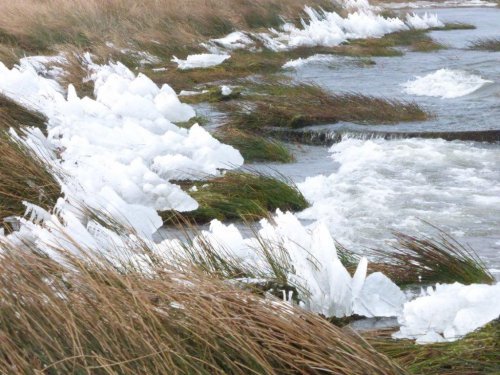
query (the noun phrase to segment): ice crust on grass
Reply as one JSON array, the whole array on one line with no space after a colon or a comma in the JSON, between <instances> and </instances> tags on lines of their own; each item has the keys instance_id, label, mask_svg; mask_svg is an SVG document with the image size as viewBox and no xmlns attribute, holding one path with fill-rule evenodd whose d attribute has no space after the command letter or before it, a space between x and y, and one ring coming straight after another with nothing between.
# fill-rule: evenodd
<instances>
[{"instance_id":1,"label":"ice crust on grass","mask_svg":"<svg viewBox=\"0 0 500 375\"><path fill-rule=\"evenodd\" d=\"M206 68L216 66L221 64L232 56L225 54L210 54L205 54L189 55L184 61L174 56L172 62L178 64L178 69L182 70L186 70L198 68Z\"/></svg>"},{"instance_id":2,"label":"ice crust on grass","mask_svg":"<svg viewBox=\"0 0 500 375\"><path fill-rule=\"evenodd\" d=\"M398 319L401 325L400 331L394 334L394 338L403 338L416 339L416 343L423 343L449 341L454 341L484 325L500 316L500 283L492 285L474 284L465 286L459 283L452 284L437 284L434 288L430 287L423 291L421 296L405 304L402 316Z\"/></svg>"},{"instance_id":3,"label":"ice crust on grass","mask_svg":"<svg viewBox=\"0 0 500 375\"><path fill-rule=\"evenodd\" d=\"M156 211L168 210L189 211L197 208L197 203L178 186L168 181L200 177L210 174L217 174L219 169L229 169L242 165L243 159L237 150L214 139L206 130L195 124L189 130L178 127L173 123L187 121L196 114L190 105L181 103L173 89L166 84L160 88L142 73L136 76L121 63L102 66L92 64L88 66L95 84L95 100L87 97L79 98L73 86L68 86L67 95L57 82L39 75L30 63L9 69L0 63L0 92L24 105L44 113L48 118L48 140L40 145L41 133L31 132L28 143L36 144L36 152L41 152L69 177L63 184L63 190L69 200L83 202L93 208L105 210L124 219L124 224L131 225L144 235L150 235L163 223Z\"/></svg>"},{"instance_id":4,"label":"ice crust on grass","mask_svg":"<svg viewBox=\"0 0 500 375\"><path fill-rule=\"evenodd\" d=\"M278 29L271 29L267 32L263 32L251 34L239 32L232 33L221 39L215 39L203 45L210 50L221 48L232 51L235 47L252 49L256 47L252 39L258 40L267 48L274 51L284 51L300 47L313 47L317 46L334 47L353 39L378 38L393 32L412 29L426 29L445 25L435 15L429 14L420 15L416 14L410 14L404 20L397 17L385 17L377 13L379 7L373 7L366 0L350 1L343 2L343 7L349 11L345 18L335 12L319 11L307 6L303 9L307 17L301 20L301 25L297 26L292 23L285 23Z\"/></svg>"},{"instance_id":5,"label":"ice crust on grass","mask_svg":"<svg viewBox=\"0 0 500 375\"><path fill-rule=\"evenodd\" d=\"M471 94L486 84L492 82L481 77L461 70L454 70L443 68L424 76L417 76L414 80L406 82L402 85L406 93L419 96L424 96L439 97L444 99L448 99L460 97Z\"/></svg>"}]
</instances>

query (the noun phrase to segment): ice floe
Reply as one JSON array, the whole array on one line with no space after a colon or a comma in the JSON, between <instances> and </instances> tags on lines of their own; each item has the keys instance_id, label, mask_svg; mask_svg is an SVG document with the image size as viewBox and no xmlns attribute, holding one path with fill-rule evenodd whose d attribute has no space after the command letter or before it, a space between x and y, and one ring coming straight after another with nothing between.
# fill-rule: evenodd
<instances>
[{"instance_id":1,"label":"ice floe","mask_svg":"<svg viewBox=\"0 0 500 375\"><path fill-rule=\"evenodd\" d=\"M424 76L418 76L414 79L403 84L404 90L406 93L419 96L425 96L440 97L446 99L461 97L472 93L480 88L484 85L492 82L481 77L461 70L454 70L443 68Z\"/></svg>"},{"instance_id":2,"label":"ice floe","mask_svg":"<svg viewBox=\"0 0 500 375\"><path fill-rule=\"evenodd\" d=\"M172 123L186 121L195 116L194 108L180 102L176 94L170 86L164 85L160 88L142 73L137 76L120 63L101 66L90 64L91 78L95 83L95 98L79 98L73 86L68 87L67 96L56 81L43 77L29 64L8 69L0 63L0 92L21 103L45 114L48 118L48 146L47 155L58 153L61 159L52 158L68 177L69 181L65 183L65 193L92 207L126 215L126 220L144 234L151 235L162 223L156 211L172 209L183 211L197 209L197 203L178 186L168 181L205 176L217 173L219 169L228 169L239 166L244 162L237 150L218 141L197 124L188 129L178 127Z\"/></svg>"},{"instance_id":3,"label":"ice floe","mask_svg":"<svg viewBox=\"0 0 500 375\"><path fill-rule=\"evenodd\" d=\"M189 55L184 61L174 56L172 60L173 62L178 64L178 69L182 70L186 70L198 68L206 68L216 66L221 64L225 61L228 60L231 56L227 54L198 54L194 55Z\"/></svg>"},{"instance_id":4,"label":"ice floe","mask_svg":"<svg viewBox=\"0 0 500 375\"><path fill-rule=\"evenodd\" d=\"M500 318L500 282L494 285L476 284L466 286L459 283L452 284L437 284L434 288L430 287L423 291L423 295L405 304L403 313L399 320L401 327L400 331L394 334L394 338L405 338L416 339L417 343L422 343L446 341L454 341L495 319Z\"/></svg>"}]
</instances>

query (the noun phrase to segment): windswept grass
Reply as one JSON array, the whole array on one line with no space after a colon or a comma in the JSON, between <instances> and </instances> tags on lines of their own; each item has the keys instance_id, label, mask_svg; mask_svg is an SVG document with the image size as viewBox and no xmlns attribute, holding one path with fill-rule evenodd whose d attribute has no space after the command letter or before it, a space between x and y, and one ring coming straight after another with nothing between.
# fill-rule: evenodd
<instances>
[{"instance_id":1,"label":"windswept grass","mask_svg":"<svg viewBox=\"0 0 500 375\"><path fill-rule=\"evenodd\" d=\"M207 103L215 103L229 101L238 98L241 94L240 90L234 88L229 95L223 95L222 90L220 86L216 86L214 87L210 87L199 92L199 94L193 95L186 95L181 97L182 102L190 104Z\"/></svg>"},{"instance_id":2,"label":"windswept grass","mask_svg":"<svg viewBox=\"0 0 500 375\"><path fill-rule=\"evenodd\" d=\"M296 128L312 125L334 123L340 121L345 121L363 124L392 124L405 121L424 121L430 116L415 103L374 97L360 94L330 94L318 86L309 84L279 83L275 84L262 84L254 86L252 92L245 97L241 103L232 105L229 116L230 124L235 127L248 130L262 129L267 127Z\"/></svg>"},{"instance_id":3,"label":"windswept grass","mask_svg":"<svg viewBox=\"0 0 500 375\"><path fill-rule=\"evenodd\" d=\"M424 283L425 284L437 282L448 283L459 282L464 284L483 283L493 283L494 279L481 260L473 250L461 244L449 235L442 231L438 231L438 236L434 238L423 236L417 237L395 232L397 243L392 249L383 251L379 250L374 253L383 263L376 263L372 265L372 270L378 270L383 272L399 285Z\"/></svg>"},{"instance_id":4,"label":"windswept grass","mask_svg":"<svg viewBox=\"0 0 500 375\"><path fill-rule=\"evenodd\" d=\"M268 138L231 127L221 127L214 135L215 138L224 143L232 146L239 150L247 163L268 161L272 162L289 163L294 161L294 157L290 150L282 143L276 140Z\"/></svg>"},{"instance_id":5,"label":"windswept grass","mask_svg":"<svg viewBox=\"0 0 500 375\"><path fill-rule=\"evenodd\" d=\"M431 31L442 31L463 30L472 30L477 28L475 25L461 22L451 22L449 23L445 23L445 25L441 27L436 27L428 29Z\"/></svg>"},{"instance_id":6,"label":"windswept grass","mask_svg":"<svg viewBox=\"0 0 500 375\"><path fill-rule=\"evenodd\" d=\"M387 34L380 38L372 38L352 40L342 45L335 48L337 52L343 54L351 56L399 56L404 55L402 51L395 47L406 47L413 51L424 52L435 51L446 47L436 42L427 34L428 30L422 30L410 29Z\"/></svg>"},{"instance_id":7,"label":"windswept grass","mask_svg":"<svg viewBox=\"0 0 500 375\"><path fill-rule=\"evenodd\" d=\"M171 374L315 374L330 373L350 375L373 374L407 374L404 370L376 351L357 335L337 328L321 318L282 302L266 300L225 283L192 271L187 274L169 269L166 264L155 263L146 275L139 270L118 268L116 264L101 260L76 258L61 250L65 266L35 254L36 249L14 248L3 244L0 260L0 372L21 374Z\"/></svg>"},{"instance_id":8,"label":"windswept grass","mask_svg":"<svg viewBox=\"0 0 500 375\"><path fill-rule=\"evenodd\" d=\"M470 49L479 50L483 50L496 52L500 51L500 38L483 38L485 39L480 39L475 41L471 43L469 47Z\"/></svg>"},{"instance_id":9,"label":"windswept grass","mask_svg":"<svg viewBox=\"0 0 500 375\"><path fill-rule=\"evenodd\" d=\"M24 127L34 127L42 129L40 130L45 130L46 117L39 113L31 110L30 110L25 107L18 104L12 100L1 94L0 95L0 132L7 132L11 128L17 131Z\"/></svg>"},{"instance_id":10,"label":"windswept grass","mask_svg":"<svg viewBox=\"0 0 500 375\"><path fill-rule=\"evenodd\" d=\"M281 16L292 19L300 15L305 4L330 9L334 6L327 0L286 0L257 0L253 1L237 0L185 0L181 2L174 0L146 0L139 2L132 0L51 0L47 1L18 0L0 2L0 44L19 47L23 51L31 54L53 52L63 45L92 50L104 46L106 42L111 42L119 48L127 48L147 50L153 44L160 46L165 55L199 48L199 43L209 38L222 36L237 29L247 29L278 26Z\"/></svg>"},{"instance_id":11,"label":"windswept grass","mask_svg":"<svg viewBox=\"0 0 500 375\"><path fill-rule=\"evenodd\" d=\"M27 207L23 206L23 201L30 202L48 210L54 206L61 193L61 189L58 183L44 161L40 159L30 150L19 142L15 141L2 131L0 134L0 227L4 225L3 219L12 216L23 216Z\"/></svg>"},{"instance_id":12,"label":"windswept grass","mask_svg":"<svg viewBox=\"0 0 500 375\"><path fill-rule=\"evenodd\" d=\"M392 340L388 334L373 332L363 336L379 351L397 362L412 374L421 375L466 375L497 374L500 369L500 321L498 319L455 342L420 345L408 340Z\"/></svg>"},{"instance_id":13,"label":"windswept grass","mask_svg":"<svg viewBox=\"0 0 500 375\"><path fill-rule=\"evenodd\" d=\"M259 219L266 216L271 212L279 208L283 210L297 211L305 209L309 204L295 186L283 182L273 177L260 174L236 171L226 173L223 177L219 177L206 181L181 183L188 192L199 204L199 208L194 211L181 214L185 219L199 224L208 222L213 219L226 220L246 219L251 220ZM178 217L176 212L168 211L161 214L165 222L175 224Z\"/></svg>"}]
</instances>

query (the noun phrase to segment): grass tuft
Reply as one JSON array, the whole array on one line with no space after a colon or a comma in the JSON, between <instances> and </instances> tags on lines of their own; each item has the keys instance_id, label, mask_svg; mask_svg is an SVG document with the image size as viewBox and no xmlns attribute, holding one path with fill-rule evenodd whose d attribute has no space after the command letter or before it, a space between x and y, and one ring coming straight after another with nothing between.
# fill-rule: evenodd
<instances>
[{"instance_id":1,"label":"grass tuft","mask_svg":"<svg viewBox=\"0 0 500 375\"><path fill-rule=\"evenodd\" d=\"M35 204L47 210L52 209L61 193L61 188L58 182L54 178L47 164L21 143L14 140L5 133L0 131L0 227L4 225L3 219L12 216L23 216L26 209L22 202L25 201Z\"/></svg>"},{"instance_id":2,"label":"grass tuft","mask_svg":"<svg viewBox=\"0 0 500 375\"><path fill-rule=\"evenodd\" d=\"M461 244L443 231L439 231L438 237L434 239L429 237L416 237L400 233L394 233L398 243L392 249L375 251L375 255L385 263L376 263L372 265L372 270L378 270L383 272L395 282L400 285L417 284L426 284L438 282L447 283L459 282L464 284L483 283L493 283L494 279L484 264L473 250Z\"/></svg>"},{"instance_id":3,"label":"grass tuft","mask_svg":"<svg viewBox=\"0 0 500 375\"><path fill-rule=\"evenodd\" d=\"M18 131L23 127L35 127L45 131L46 129L46 117L43 115L18 104L14 101L1 94L0 95L0 132L6 132L11 128Z\"/></svg>"},{"instance_id":4,"label":"grass tuft","mask_svg":"<svg viewBox=\"0 0 500 375\"><path fill-rule=\"evenodd\" d=\"M379 351L397 362L412 374L425 375L466 375L497 374L500 368L500 358L498 354L500 349L500 320L498 319L457 341L448 343L439 343L422 345L416 344L409 340L392 340L389 335L375 332L366 334L365 338Z\"/></svg>"},{"instance_id":5,"label":"grass tuft","mask_svg":"<svg viewBox=\"0 0 500 375\"><path fill-rule=\"evenodd\" d=\"M339 329L317 316L277 300L266 300L228 284L195 272L183 273L173 270L161 262L153 264L147 274L103 260L75 258L60 248L63 265L36 254L36 249L3 245L0 255L0 351L0 372L26 374L38 373L51 374L169 374L317 374L328 373L357 375L366 374L406 374L404 370L376 351L360 337L351 332ZM129 249L144 253L147 249Z\"/></svg>"},{"instance_id":6,"label":"grass tuft","mask_svg":"<svg viewBox=\"0 0 500 375\"><path fill-rule=\"evenodd\" d=\"M206 223L214 219L223 220L236 220L240 219L253 220L259 219L278 209L294 211L302 210L308 207L308 203L295 186L288 184L273 177L260 174L237 171L235 172L227 172L224 176L205 181L180 183L199 204L199 208L194 211L181 214L185 219L198 224ZM178 218L178 213L171 211L160 213L167 224L175 224Z\"/></svg>"},{"instance_id":7,"label":"grass tuft","mask_svg":"<svg viewBox=\"0 0 500 375\"><path fill-rule=\"evenodd\" d=\"M229 124L239 129L252 130L262 129L267 127L296 128L312 125L333 123L343 121L365 124L392 124L405 121L424 121L430 116L415 103L373 97L355 93L343 94L330 94L318 86L309 84L278 83L280 84L262 84L253 86L253 93L245 96L243 101L230 107Z\"/></svg>"},{"instance_id":8,"label":"grass tuft","mask_svg":"<svg viewBox=\"0 0 500 375\"><path fill-rule=\"evenodd\" d=\"M489 51L496 52L500 51L500 38L483 38L485 39L480 39L475 41L470 44L469 48L475 50L485 50Z\"/></svg>"},{"instance_id":9,"label":"grass tuft","mask_svg":"<svg viewBox=\"0 0 500 375\"><path fill-rule=\"evenodd\" d=\"M260 162L270 162L289 163L294 161L294 157L290 150L282 143L276 140L264 137L238 129L230 127L221 127L214 135L215 138L224 143L232 146L239 150L247 163Z\"/></svg>"}]
</instances>

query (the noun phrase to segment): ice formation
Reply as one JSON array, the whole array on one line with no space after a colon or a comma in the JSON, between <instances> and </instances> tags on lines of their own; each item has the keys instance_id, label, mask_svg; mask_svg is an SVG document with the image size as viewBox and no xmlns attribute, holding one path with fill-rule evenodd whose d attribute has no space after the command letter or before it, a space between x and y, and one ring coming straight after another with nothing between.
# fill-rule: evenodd
<instances>
[{"instance_id":1,"label":"ice formation","mask_svg":"<svg viewBox=\"0 0 500 375\"><path fill-rule=\"evenodd\" d=\"M426 96L439 97L447 99L461 97L472 93L480 88L484 85L493 81L483 79L482 77L459 70L453 70L444 68L436 71L425 76L418 76L413 80L402 84L406 93L419 96Z\"/></svg>"},{"instance_id":2,"label":"ice formation","mask_svg":"<svg viewBox=\"0 0 500 375\"><path fill-rule=\"evenodd\" d=\"M206 68L216 66L221 64L232 56L225 54L198 54L187 56L186 60L182 60L174 56L172 61L178 64L178 69L182 70L186 70L198 68Z\"/></svg>"},{"instance_id":3,"label":"ice formation","mask_svg":"<svg viewBox=\"0 0 500 375\"><path fill-rule=\"evenodd\" d=\"M336 316L340 317L357 314L369 317L382 316L397 316L401 313L403 304L406 300L401 290L384 275L378 273L367 276L367 259L362 258L353 278L339 260L334 242L327 227L321 223L316 223L307 228L291 213L283 213L278 210L271 222L265 219L260 222L261 228L258 232L258 238L245 238L234 225L225 225L216 220L212 221L209 231L203 231L200 238L194 240L194 247L201 246L208 241L222 257L234 259L251 269L256 269L269 277L271 266L261 249L260 240L266 244L266 248L285 264L288 271L287 277L290 283L304 288L308 292L298 296L303 302L303 307L326 316ZM166 240L159 245L165 254L182 252L172 241Z\"/></svg>"},{"instance_id":4,"label":"ice formation","mask_svg":"<svg viewBox=\"0 0 500 375\"><path fill-rule=\"evenodd\" d=\"M241 32L237 32L230 34L224 38L213 40L204 46L210 50L223 48L230 50L236 48L254 48L255 44L252 39L259 40L266 48L276 51L283 51L305 46L313 47L318 46L333 47L352 39L357 39L373 37L377 38L393 32L407 30L411 28L426 29L444 25L435 15L424 14L423 16L416 14L408 15L405 21L396 17L385 17L376 13L379 8L371 6L366 0L351 0L343 2L344 7L350 12L345 18L335 12L318 11L306 5L304 9L308 19L302 19L300 28L291 23L286 23L277 30L271 28L269 32L263 32L249 35Z\"/></svg>"},{"instance_id":5,"label":"ice formation","mask_svg":"<svg viewBox=\"0 0 500 375\"><path fill-rule=\"evenodd\" d=\"M437 27L443 27L444 25L438 18L436 14L428 14L427 12L422 16L414 13L412 14L408 14L406 20L407 25L415 29L425 29Z\"/></svg>"},{"instance_id":6,"label":"ice formation","mask_svg":"<svg viewBox=\"0 0 500 375\"><path fill-rule=\"evenodd\" d=\"M393 337L398 338L406 338L415 339L419 343L446 341L454 341L495 319L500 318L500 283L493 285L474 284L466 286L458 283L443 285L437 284L435 288L430 287L419 297L405 304L403 314L399 319L402 328Z\"/></svg>"},{"instance_id":7,"label":"ice formation","mask_svg":"<svg viewBox=\"0 0 500 375\"><path fill-rule=\"evenodd\" d=\"M181 103L173 90L167 84L159 88L145 74L136 76L124 66L118 63L105 66L90 65L95 86L95 99L78 97L73 86L69 86L66 98L56 81L40 76L30 64L9 69L0 63L0 92L23 104L41 111L48 117L48 143L40 145L41 134L31 132L30 142L37 140L37 148L46 148L44 156L53 159L69 178L64 184L65 193L72 199L84 202L91 207L125 215L125 220L146 235L151 235L162 223L156 211L172 209L183 211L197 209L197 203L187 194L168 180L198 177L218 173L218 169L238 167L244 161L237 150L219 142L200 126L194 125L189 130L177 127L173 122L187 121L196 114L189 105ZM60 162L52 156L57 152L60 156Z\"/></svg>"}]
</instances>

